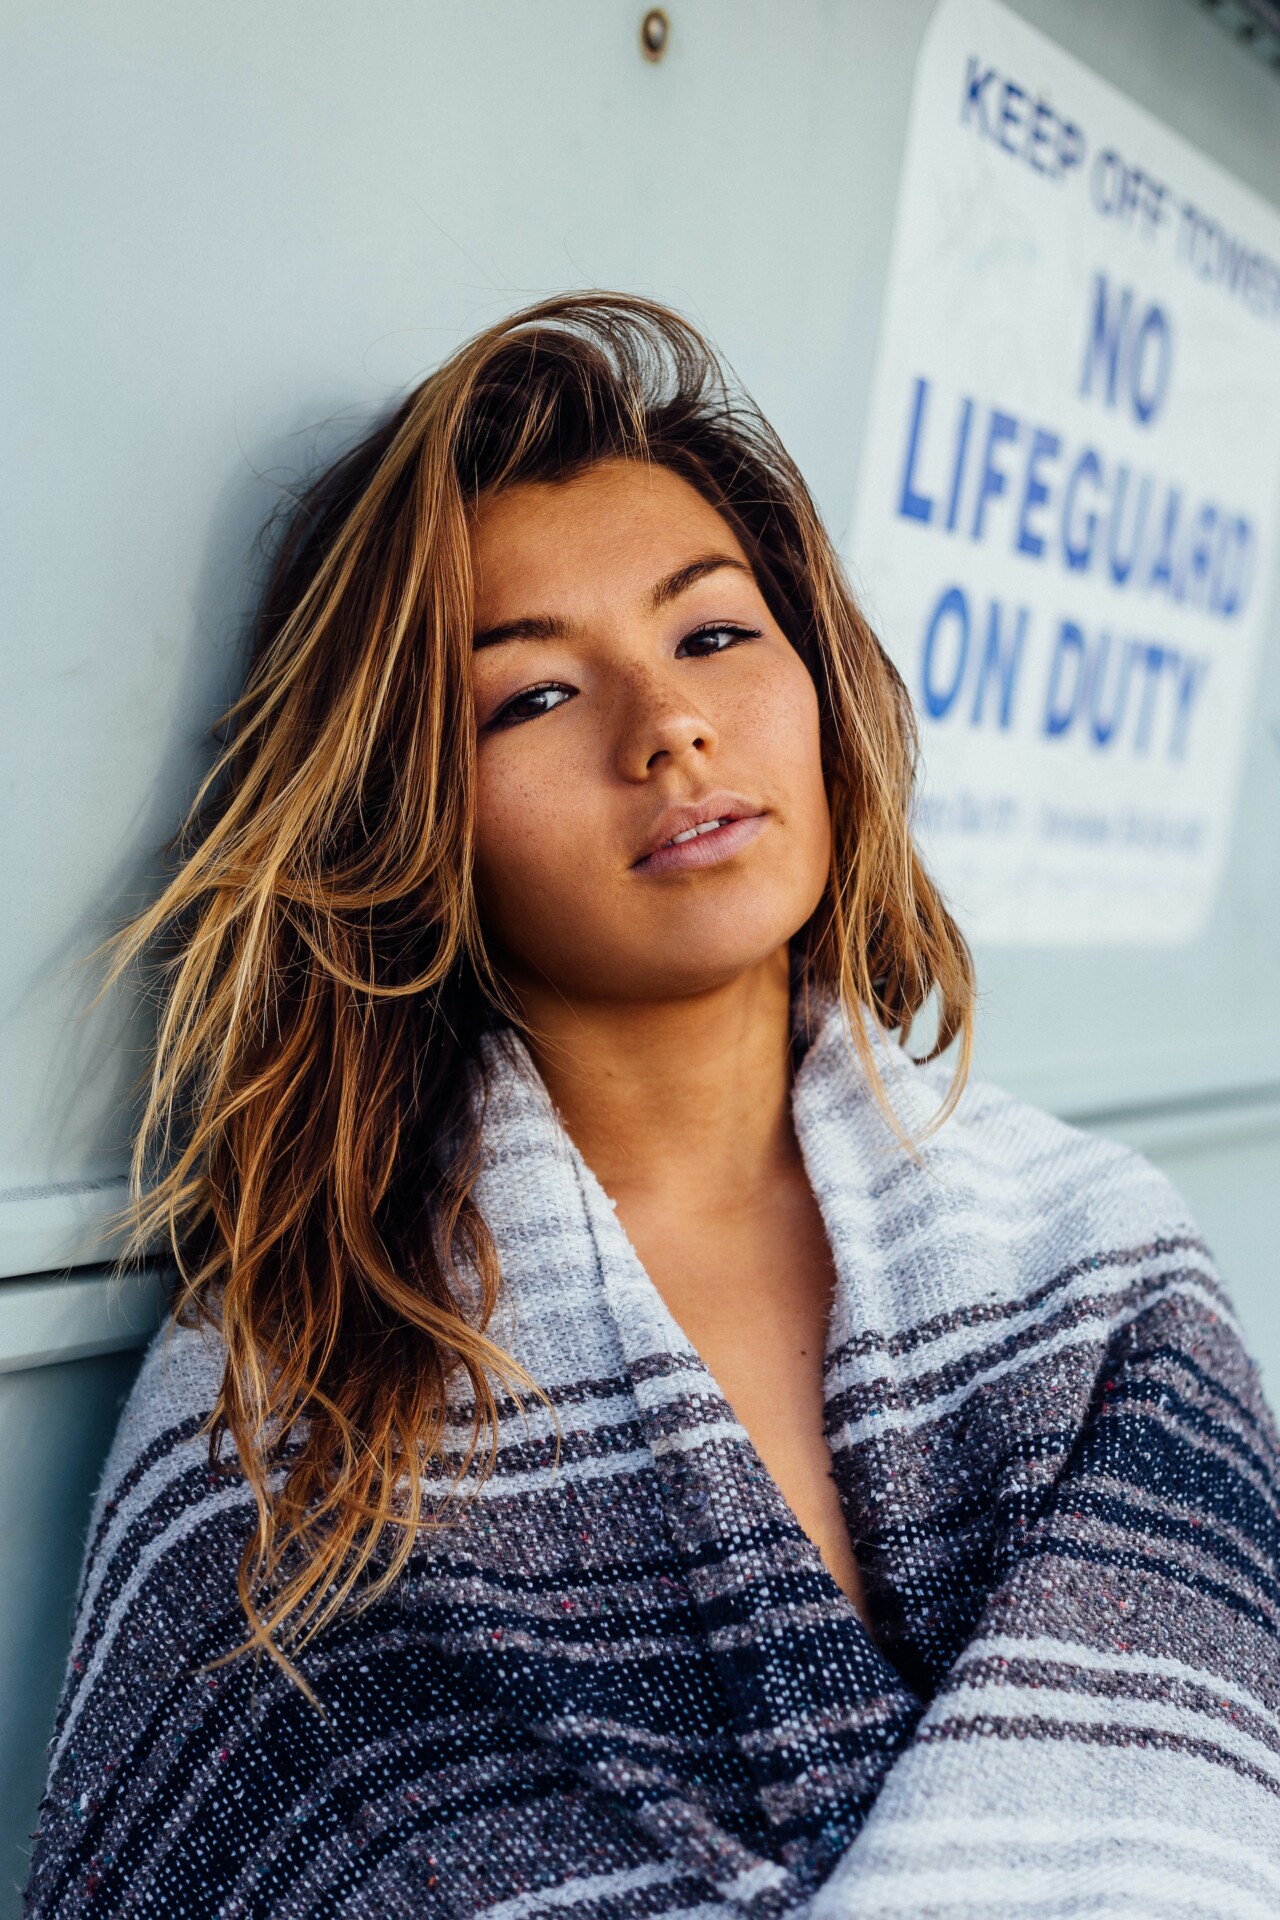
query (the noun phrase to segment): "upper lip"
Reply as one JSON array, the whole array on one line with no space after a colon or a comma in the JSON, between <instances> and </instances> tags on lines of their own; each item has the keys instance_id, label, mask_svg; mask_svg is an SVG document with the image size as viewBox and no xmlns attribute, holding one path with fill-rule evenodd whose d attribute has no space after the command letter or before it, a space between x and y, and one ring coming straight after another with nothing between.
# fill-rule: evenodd
<instances>
[{"instance_id":1,"label":"upper lip","mask_svg":"<svg viewBox=\"0 0 1280 1920\"><path fill-rule=\"evenodd\" d=\"M715 792L698 801L666 809L657 819L643 848L632 864L638 864L664 846L677 835L714 821L726 821L757 816L763 810L737 793Z\"/></svg>"}]
</instances>

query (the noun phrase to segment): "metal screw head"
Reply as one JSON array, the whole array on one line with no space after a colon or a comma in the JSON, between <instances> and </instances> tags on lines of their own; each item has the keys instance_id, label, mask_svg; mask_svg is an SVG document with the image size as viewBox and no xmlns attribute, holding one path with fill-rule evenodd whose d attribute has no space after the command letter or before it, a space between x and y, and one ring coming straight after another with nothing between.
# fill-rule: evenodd
<instances>
[{"instance_id":1,"label":"metal screw head","mask_svg":"<svg viewBox=\"0 0 1280 1920\"><path fill-rule=\"evenodd\" d=\"M647 59L655 62L661 59L667 49L670 35L670 23L666 12L660 8L651 8L643 17L640 29L641 50Z\"/></svg>"}]
</instances>

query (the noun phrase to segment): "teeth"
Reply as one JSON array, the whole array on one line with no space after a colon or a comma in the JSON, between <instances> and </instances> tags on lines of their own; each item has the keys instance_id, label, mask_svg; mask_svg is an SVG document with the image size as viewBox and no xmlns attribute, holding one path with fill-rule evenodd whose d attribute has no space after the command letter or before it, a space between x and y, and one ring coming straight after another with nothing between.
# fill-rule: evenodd
<instances>
[{"instance_id":1,"label":"teeth","mask_svg":"<svg viewBox=\"0 0 1280 1920\"><path fill-rule=\"evenodd\" d=\"M724 819L716 819L691 828L675 836L664 845L676 845L684 843L699 835L716 829L725 824Z\"/></svg>"}]
</instances>

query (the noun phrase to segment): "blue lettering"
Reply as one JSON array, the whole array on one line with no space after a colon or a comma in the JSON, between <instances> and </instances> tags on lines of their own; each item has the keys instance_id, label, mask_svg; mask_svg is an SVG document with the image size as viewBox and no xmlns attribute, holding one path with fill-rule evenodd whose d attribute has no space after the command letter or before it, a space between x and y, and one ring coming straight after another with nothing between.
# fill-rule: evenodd
<instances>
[{"instance_id":1,"label":"blue lettering","mask_svg":"<svg viewBox=\"0 0 1280 1920\"><path fill-rule=\"evenodd\" d=\"M1017 419L997 409L993 409L989 417L982 476L975 508L971 536L975 540L982 539L986 502L1005 493L1007 475L993 464L993 453L1000 443L1014 441L1019 431Z\"/></svg>"},{"instance_id":2,"label":"blue lettering","mask_svg":"<svg viewBox=\"0 0 1280 1920\"><path fill-rule=\"evenodd\" d=\"M1061 442L1058 435L1038 427L1034 432L1028 457L1016 545L1019 551L1036 558L1043 556L1045 544L1044 537L1028 527L1028 515L1032 509L1043 505L1049 499L1049 490L1039 477L1037 469L1042 459L1056 459L1061 451Z\"/></svg>"},{"instance_id":3,"label":"blue lettering","mask_svg":"<svg viewBox=\"0 0 1280 1920\"><path fill-rule=\"evenodd\" d=\"M984 68L978 56L968 56L959 120L1041 174L1058 180L1083 158L1084 138L1080 127L1059 117L1050 101L1042 96L1032 106L1027 91L989 66Z\"/></svg>"},{"instance_id":4,"label":"blue lettering","mask_svg":"<svg viewBox=\"0 0 1280 1920\"><path fill-rule=\"evenodd\" d=\"M1100 212L1127 227L1137 224L1148 239L1167 220L1170 189L1140 166L1131 165L1112 147L1098 152L1091 172L1090 189L1094 205Z\"/></svg>"},{"instance_id":5,"label":"blue lettering","mask_svg":"<svg viewBox=\"0 0 1280 1920\"><path fill-rule=\"evenodd\" d=\"M967 395L962 402L958 423L955 455L951 488L945 525L948 532L955 531L961 495L970 428L973 414L973 402Z\"/></svg>"},{"instance_id":6,"label":"blue lettering","mask_svg":"<svg viewBox=\"0 0 1280 1920\"><path fill-rule=\"evenodd\" d=\"M966 597L959 586L953 586L943 593L931 614L924 640L922 671L922 683L926 710L932 719L943 719L954 704L963 680L969 648L969 611ZM938 678L937 663L944 623L955 625L954 661L950 674Z\"/></svg>"},{"instance_id":7,"label":"blue lettering","mask_svg":"<svg viewBox=\"0 0 1280 1920\"><path fill-rule=\"evenodd\" d=\"M1172 328L1164 309L1152 303L1133 332L1133 290L1123 287L1115 297L1104 273L1094 275L1094 307L1078 391L1082 398L1092 398L1096 378L1106 407L1116 406L1118 389L1126 385L1133 414L1140 425L1149 425L1161 408L1167 395L1172 361Z\"/></svg>"},{"instance_id":8,"label":"blue lettering","mask_svg":"<svg viewBox=\"0 0 1280 1920\"><path fill-rule=\"evenodd\" d=\"M993 67L981 72L979 59L975 56L969 56L966 67L965 90L961 114L961 125L967 124L976 118L981 132L985 135L991 135L991 127L986 115L986 90L996 77L996 71Z\"/></svg>"},{"instance_id":9,"label":"blue lettering","mask_svg":"<svg viewBox=\"0 0 1280 1920\"><path fill-rule=\"evenodd\" d=\"M1091 398L1095 371L1101 359L1106 382L1105 405L1114 407L1121 356L1128 329L1133 295L1129 289L1122 290L1118 309L1112 306L1108 281L1104 274L1099 273L1094 276L1095 299L1091 334L1087 343L1079 390L1081 398Z\"/></svg>"},{"instance_id":10,"label":"blue lettering","mask_svg":"<svg viewBox=\"0 0 1280 1920\"><path fill-rule=\"evenodd\" d=\"M1119 642L1108 630L1089 637L1075 621L1062 619L1050 665L1042 730L1046 736L1061 736L1080 726L1097 749L1117 748L1124 739L1135 755L1146 755L1160 738L1170 758L1184 757L1192 714L1208 672L1208 660L1180 654L1177 648L1131 637ZM1173 706L1162 703L1162 685L1169 676Z\"/></svg>"},{"instance_id":11,"label":"blue lettering","mask_svg":"<svg viewBox=\"0 0 1280 1920\"><path fill-rule=\"evenodd\" d=\"M1025 606L1016 610L1013 634L1007 646L1002 633L1002 611L1000 602L994 598L990 602L984 650L975 685L971 722L975 726L982 724L985 711L987 686L993 682L997 690L999 728L1008 729L1012 723L1013 702L1030 613Z\"/></svg>"},{"instance_id":12,"label":"blue lettering","mask_svg":"<svg viewBox=\"0 0 1280 1920\"><path fill-rule=\"evenodd\" d=\"M1144 657L1145 677L1142 690L1142 700L1133 742L1134 751L1145 753L1148 747L1160 677L1167 662L1176 663L1177 655L1156 644L1143 645L1135 641L1131 646L1135 657L1141 653Z\"/></svg>"},{"instance_id":13,"label":"blue lettering","mask_svg":"<svg viewBox=\"0 0 1280 1920\"><path fill-rule=\"evenodd\" d=\"M1007 130L1013 128L1021 131L1025 124L1018 112L1013 106L1014 102L1025 102L1027 96L1024 90L1007 78L1002 87L998 142L1007 152L1015 154L1019 152L1018 144L1005 137Z\"/></svg>"},{"instance_id":14,"label":"blue lettering","mask_svg":"<svg viewBox=\"0 0 1280 1920\"><path fill-rule=\"evenodd\" d=\"M1223 618L1231 618L1240 612L1247 598L1252 581L1251 561L1253 557L1254 535L1251 522L1243 516L1236 516L1232 521L1223 523L1224 537L1209 604L1211 608Z\"/></svg>"},{"instance_id":15,"label":"blue lettering","mask_svg":"<svg viewBox=\"0 0 1280 1920\"><path fill-rule=\"evenodd\" d=\"M1194 524L1194 530L1179 583L1179 598L1189 597L1192 606L1198 606L1208 577L1213 554L1214 536L1217 524L1217 508L1211 503L1205 503L1199 509Z\"/></svg>"},{"instance_id":16,"label":"blue lettering","mask_svg":"<svg viewBox=\"0 0 1280 1920\"><path fill-rule=\"evenodd\" d=\"M934 502L929 496L914 489L914 474L918 443L929 387L928 381L922 377L916 377L914 396L898 510L900 516L913 519L927 525L931 521Z\"/></svg>"},{"instance_id":17,"label":"blue lettering","mask_svg":"<svg viewBox=\"0 0 1280 1920\"><path fill-rule=\"evenodd\" d=\"M1039 100L1035 105L1030 123L1027 151L1028 162L1035 171L1042 173L1052 173L1051 167L1042 164L1037 157L1041 147L1049 147L1053 144L1050 135L1045 129L1045 123L1052 127L1058 118L1044 100Z\"/></svg>"},{"instance_id":18,"label":"blue lettering","mask_svg":"<svg viewBox=\"0 0 1280 1920\"><path fill-rule=\"evenodd\" d=\"M1080 626L1066 618L1060 622L1052 660L1042 730L1048 737L1064 734L1074 721L1079 701L1085 652L1085 636ZM1073 672L1068 699L1064 700L1060 684L1064 671L1072 671L1073 662Z\"/></svg>"},{"instance_id":19,"label":"blue lettering","mask_svg":"<svg viewBox=\"0 0 1280 1920\"><path fill-rule=\"evenodd\" d=\"M1071 167L1081 164L1083 158L1085 145L1083 132L1079 126L1069 121L1060 121L1059 126L1058 153L1059 173L1057 177L1061 178Z\"/></svg>"},{"instance_id":20,"label":"blue lettering","mask_svg":"<svg viewBox=\"0 0 1280 1920\"><path fill-rule=\"evenodd\" d=\"M1133 345L1130 357L1130 386L1132 403L1136 418L1143 425L1149 424L1161 407L1168 388L1172 354L1172 337L1168 320L1162 308L1153 304L1144 316ZM1144 373L1147 361L1147 349L1153 340L1156 344L1156 357L1153 381L1148 390L1144 390Z\"/></svg>"},{"instance_id":21,"label":"blue lettering","mask_svg":"<svg viewBox=\"0 0 1280 1920\"><path fill-rule=\"evenodd\" d=\"M1117 468L1116 485L1108 525L1108 562L1112 580L1118 585L1124 585L1128 579L1144 533L1153 489L1153 482L1150 474L1142 477L1134 514L1133 530L1127 554L1118 554L1119 535L1122 529L1130 473L1127 465Z\"/></svg>"},{"instance_id":22,"label":"blue lettering","mask_svg":"<svg viewBox=\"0 0 1280 1920\"><path fill-rule=\"evenodd\" d=\"M1085 706L1089 716L1090 729L1094 742L1100 747L1106 747L1123 726L1133 659L1133 642L1127 643L1119 654L1115 685L1104 711L1103 693L1108 661L1112 646L1112 635L1104 632L1087 668Z\"/></svg>"},{"instance_id":23,"label":"blue lettering","mask_svg":"<svg viewBox=\"0 0 1280 1920\"><path fill-rule=\"evenodd\" d=\"M1102 471L1099 457L1093 449L1087 447L1079 456L1069 478L1064 497L1062 535L1064 556L1070 570L1087 571L1091 566L1097 529L1097 512L1091 508L1085 517L1085 530L1083 542L1075 537L1075 503L1077 488L1086 476L1096 486L1101 484Z\"/></svg>"},{"instance_id":24,"label":"blue lettering","mask_svg":"<svg viewBox=\"0 0 1280 1920\"><path fill-rule=\"evenodd\" d=\"M1161 584L1174 598L1181 598L1180 593L1175 592L1173 576L1173 553L1178 524L1181 500L1179 489L1171 487L1166 498L1165 514L1159 551L1149 571L1145 584L1149 589Z\"/></svg>"}]
</instances>

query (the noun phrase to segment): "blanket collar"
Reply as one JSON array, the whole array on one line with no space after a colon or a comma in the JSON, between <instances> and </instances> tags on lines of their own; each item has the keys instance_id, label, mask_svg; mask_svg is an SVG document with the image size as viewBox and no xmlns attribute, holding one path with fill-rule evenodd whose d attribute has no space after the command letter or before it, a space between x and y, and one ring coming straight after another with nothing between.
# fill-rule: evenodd
<instances>
[{"instance_id":1,"label":"blanket collar","mask_svg":"<svg viewBox=\"0 0 1280 1920\"><path fill-rule=\"evenodd\" d=\"M639 1387L658 1362L672 1362L722 1400L708 1370L643 1267L606 1192L565 1129L525 1044L511 1031L482 1041L485 1085L483 1156L474 1196L494 1235L504 1276L504 1308L511 1349L544 1384L580 1379L606 1359L623 1363ZM796 1135L831 1248L836 1278L826 1341L828 1367L867 1329L918 1317L916 1302L884 1298L877 1247L880 1196L900 1177L928 1180L932 1149L913 1162L877 1104L854 1048L848 1013L829 996L800 1038L800 1058L791 1096ZM910 1061L868 1017L863 1026L900 1123L909 1134L924 1130L936 1109L936 1098ZM828 1376L828 1409L835 1395L836 1378Z\"/></svg>"},{"instance_id":2,"label":"blanket collar","mask_svg":"<svg viewBox=\"0 0 1280 1920\"><path fill-rule=\"evenodd\" d=\"M794 1736L803 1748L808 1841L786 1868L812 1887L851 1837L850 1817L866 1804L924 1701L884 1654L804 1533L723 1392L649 1277L602 1186L564 1128L525 1047L508 1037L487 1047L483 1166L474 1192L496 1240L503 1273L503 1305L491 1332L559 1401L565 1459L595 1458L590 1471L629 1469L655 1486L666 1547L719 1666L736 1744L759 1779L760 1804L784 1826L795 1816L794 1793L773 1807L776 1744ZM868 1363L858 1339L873 1305L878 1189L912 1163L873 1100L840 1008L828 1006L801 1061L792 1090L796 1132L832 1248L836 1278L823 1375L828 1437L835 1440L852 1373ZM911 1063L880 1040L879 1059L904 1126L922 1126L933 1105L910 1081ZM833 1446L837 1483L856 1552L873 1510ZM599 1407L612 1397L619 1443L632 1457L599 1459ZM850 1775L850 1733L862 1757Z\"/></svg>"}]
</instances>

